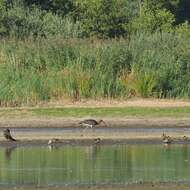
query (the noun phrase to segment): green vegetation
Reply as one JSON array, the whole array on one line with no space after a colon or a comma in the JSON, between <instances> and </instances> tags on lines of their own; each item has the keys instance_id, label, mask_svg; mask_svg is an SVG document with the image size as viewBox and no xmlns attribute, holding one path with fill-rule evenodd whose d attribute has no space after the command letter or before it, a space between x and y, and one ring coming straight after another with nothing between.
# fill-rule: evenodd
<instances>
[{"instance_id":1,"label":"green vegetation","mask_svg":"<svg viewBox=\"0 0 190 190\"><path fill-rule=\"evenodd\" d=\"M190 98L190 26L188 22L190 18L187 1L171 0L133 0L55 0L51 1L35 0L0 0L0 106L9 106L34 105L44 101L55 100L67 98L74 100L89 98L95 99L100 98L128 98L136 96L145 98L149 97L164 98Z\"/></svg>"},{"instance_id":2,"label":"green vegetation","mask_svg":"<svg viewBox=\"0 0 190 190\"><path fill-rule=\"evenodd\" d=\"M108 108L35 108L5 109L1 109L0 112L0 118L3 117L11 118L30 117L76 117L80 118L81 117L103 117L101 118L110 117L110 118L117 117L139 117L137 118L144 117L165 117L178 118L189 117L190 115L190 108L188 107L157 108L131 107L120 107L118 108L114 107L110 108L106 107Z\"/></svg>"}]
</instances>

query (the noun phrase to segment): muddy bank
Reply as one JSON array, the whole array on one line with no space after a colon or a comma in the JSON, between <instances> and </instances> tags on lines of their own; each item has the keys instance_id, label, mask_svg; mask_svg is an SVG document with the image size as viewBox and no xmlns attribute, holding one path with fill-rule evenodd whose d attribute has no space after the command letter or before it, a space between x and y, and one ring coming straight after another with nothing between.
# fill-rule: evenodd
<instances>
[{"instance_id":1,"label":"muddy bank","mask_svg":"<svg viewBox=\"0 0 190 190\"><path fill-rule=\"evenodd\" d=\"M23 141L34 140L32 141L47 140L45 141L55 138L60 139L64 141L68 140L73 141L77 140L80 141L92 140L98 138L105 141L106 140L110 141L127 140L127 141L134 140L139 140L162 139L162 134L164 133L169 136L174 140L178 139L182 139L186 136L186 141L190 141L190 129L185 127L175 127L177 128L171 127L172 128L164 127L137 127L96 127L92 129L90 128L86 129L83 127L59 127L61 128L55 127L18 127L14 127L10 128L12 136L17 139ZM4 128L1 128L0 131L1 135L0 136L0 141L5 140L3 133Z\"/></svg>"},{"instance_id":2,"label":"muddy bank","mask_svg":"<svg viewBox=\"0 0 190 190\"><path fill-rule=\"evenodd\" d=\"M59 142L48 145L48 140L18 140L14 142L12 142L4 140L0 141L0 146L8 146L12 147L23 146L51 146L57 148L65 145L80 146L102 145L114 145L120 144L118 145L125 144L147 144L159 144L163 142L159 140L161 139L129 139L131 140L123 139L112 140L110 139L101 139L101 141L97 143L96 142L94 139L69 139L65 140L63 139L59 139ZM179 140L174 143L183 143L183 141ZM190 142L184 142L189 144L190 144Z\"/></svg>"},{"instance_id":3,"label":"muddy bank","mask_svg":"<svg viewBox=\"0 0 190 190\"><path fill-rule=\"evenodd\" d=\"M140 143L144 142L149 143L158 142L162 142L162 134L164 133L172 138L172 142L178 143L179 142L186 142L184 143L190 142L190 129L187 127L145 127L141 126L139 127L133 126L135 127L96 127L92 129L90 128L86 129L83 127L76 126L72 127L18 127L14 127L15 125L11 126L13 127L7 126L10 128L13 138L17 139L16 143L25 142L33 142L41 144L40 142L46 142L51 139L57 138L60 141L58 142L63 144L68 142L71 144L84 144L92 144L95 139L100 138L101 143L110 144L119 143L140 142ZM0 130L0 141L7 143L15 143L13 142L9 142L5 141L3 134L4 126Z\"/></svg>"},{"instance_id":4,"label":"muddy bank","mask_svg":"<svg viewBox=\"0 0 190 190\"><path fill-rule=\"evenodd\" d=\"M190 128L190 118L149 118L143 117L145 118L103 118L106 123L107 123L108 127L185 127ZM18 128L19 127L38 127L36 128L45 127L74 127L78 128L79 126L79 121L80 121L87 118L18 118L20 119L1 118L0 121L0 128L9 128L14 127ZM99 118L95 118L96 120L101 119Z\"/></svg>"},{"instance_id":5,"label":"muddy bank","mask_svg":"<svg viewBox=\"0 0 190 190\"><path fill-rule=\"evenodd\" d=\"M3 140L0 141L0 146L3 147L11 147L30 146L46 146L50 148L57 148L69 145L70 146L100 146L119 145L151 145L155 144L159 145L160 144L164 146L171 146L176 144L188 145L190 144L190 140L185 140L182 138L177 138L173 139L172 143L169 144L163 143L161 138L152 138L140 139L136 138L130 139L99 139L101 140L97 142L97 139L95 138L91 138L93 139L87 138L89 139L59 139L59 141L55 143L49 144L48 145L49 140L44 140L46 139L40 140L35 140L37 139L30 140L24 139L26 140L18 140L14 142Z\"/></svg>"}]
</instances>

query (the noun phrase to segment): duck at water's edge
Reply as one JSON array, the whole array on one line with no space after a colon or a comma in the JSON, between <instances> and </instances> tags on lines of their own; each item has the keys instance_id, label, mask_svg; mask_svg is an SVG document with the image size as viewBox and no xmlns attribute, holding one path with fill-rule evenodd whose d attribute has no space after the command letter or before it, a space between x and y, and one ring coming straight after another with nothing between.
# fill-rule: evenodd
<instances>
[{"instance_id":1,"label":"duck at water's edge","mask_svg":"<svg viewBox=\"0 0 190 190\"><path fill-rule=\"evenodd\" d=\"M189 141L189 138L187 136L183 136L183 140L185 141Z\"/></svg>"},{"instance_id":2,"label":"duck at water's edge","mask_svg":"<svg viewBox=\"0 0 190 190\"><path fill-rule=\"evenodd\" d=\"M99 144L101 141L101 139L99 138L95 138L94 141L95 144Z\"/></svg>"},{"instance_id":3,"label":"duck at water's edge","mask_svg":"<svg viewBox=\"0 0 190 190\"><path fill-rule=\"evenodd\" d=\"M48 142L48 145L51 145L62 142L58 139L54 138L52 140L51 138Z\"/></svg>"},{"instance_id":4,"label":"duck at water's edge","mask_svg":"<svg viewBox=\"0 0 190 190\"><path fill-rule=\"evenodd\" d=\"M4 137L8 140L11 141L15 141L17 140L13 138L10 132L10 128L9 130L8 128L4 130L3 133Z\"/></svg>"},{"instance_id":5,"label":"duck at water's edge","mask_svg":"<svg viewBox=\"0 0 190 190\"><path fill-rule=\"evenodd\" d=\"M172 142L172 138L169 136L165 136L167 135L163 133L162 136L162 142L166 144L170 144Z\"/></svg>"}]
</instances>

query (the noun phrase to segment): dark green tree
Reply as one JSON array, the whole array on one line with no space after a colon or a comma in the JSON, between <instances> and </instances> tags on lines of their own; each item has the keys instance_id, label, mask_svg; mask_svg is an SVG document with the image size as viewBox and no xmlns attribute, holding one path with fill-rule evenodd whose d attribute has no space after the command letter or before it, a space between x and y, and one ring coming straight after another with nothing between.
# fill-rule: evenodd
<instances>
[{"instance_id":1,"label":"dark green tree","mask_svg":"<svg viewBox=\"0 0 190 190\"><path fill-rule=\"evenodd\" d=\"M74 17L82 23L83 35L86 36L90 36L94 35L102 37L115 37L124 36L127 34L127 30L128 24L132 17L136 16L138 12L138 1L134 1L132 2L129 0L93 0L89 1L77 0L75 2L76 9Z\"/></svg>"},{"instance_id":2,"label":"dark green tree","mask_svg":"<svg viewBox=\"0 0 190 190\"><path fill-rule=\"evenodd\" d=\"M160 4L154 4L154 1L146 0L142 2L141 2L138 16L131 20L130 29L131 33L138 32L149 32L162 31L167 32L171 31L173 25L175 20L174 15L169 11L165 8L161 8L161 1Z\"/></svg>"},{"instance_id":3,"label":"dark green tree","mask_svg":"<svg viewBox=\"0 0 190 190\"><path fill-rule=\"evenodd\" d=\"M23 1L27 7L28 5L29 7L34 5L37 6L43 10L50 11L54 12L52 13L57 13L64 16L65 15L73 11L74 6L72 5L74 5L73 0L23 0ZM11 1L15 2L13 0ZM10 1L12 0L8 0Z\"/></svg>"}]
</instances>

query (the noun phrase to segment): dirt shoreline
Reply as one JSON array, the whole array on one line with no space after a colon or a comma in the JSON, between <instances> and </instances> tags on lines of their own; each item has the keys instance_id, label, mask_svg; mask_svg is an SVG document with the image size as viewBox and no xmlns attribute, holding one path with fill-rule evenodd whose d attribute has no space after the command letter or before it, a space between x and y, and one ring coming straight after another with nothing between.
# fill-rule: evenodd
<instances>
[{"instance_id":1,"label":"dirt shoreline","mask_svg":"<svg viewBox=\"0 0 190 190\"><path fill-rule=\"evenodd\" d=\"M139 142L150 143L161 142L161 137L162 133L169 130L171 132L165 132L173 138L181 139L185 136L190 139L190 119L188 118L134 118L104 118L109 127L96 127L94 130L90 129L84 131L84 127L79 126L78 122L82 119L80 118L32 118L28 119L24 118L25 119L6 119L4 120L0 119L0 133L2 134L3 128L10 128L13 136L18 139L24 142L20 144L47 144L47 141L53 138L57 138L63 140L65 145L65 141L69 141L69 144L93 144L91 141L96 138L100 138L104 140L102 144L129 143L129 141L138 143ZM0 135L0 142L4 141L3 135ZM154 129L158 130L153 132ZM177 128L179 130L174 130Z\"/></svg>"},{"instance_id":2,"label":"dirt shoreline","mask_svg":"<svg viewBox=\"0 0 190 190\"><path fill-rule=\"evenodd\" d=\"M164 118L166 117L158 118L146 118L148 117L140 118L120 118L116 117L114 118L104 118L104 121L107 123L108 127L148 127L166 127L164 128L171 127L185 127L190 128L190 118ZM0 128L10 128L15 127L13 128L28 127L32 127L36 128L45 127L74 127L78 128L79 126L79 121L80 121L87 118L39 118L35 117L37 118L24 118L16 119L6 118L0 119ZM97 119L101 119L99 118L94 118Z\"/></svg>"},{"instance_id":3,"label":"dirt shoreline","mask_svg":"<svg viewBox=\"0 0 190 190\"><path fill-rule=\"evenodd\" d=\"M143 99L135 99L123 100L106 99L100 100L83 100L79 101L63 100L41 104L33 107L25 107L5 108L1 107L0 110L11 110L20 109L18 110L45 108L67 108L71 107L76 108L100 108L115 107L119 108L128 107L148 107L161 108L186 107L190 107L190 100L161 99ZM65 127L78 127L78 122L89 117L84 118L70 117L50 117L44 116L38 117L25 115L25 116L20 115L17 116L9 114L11 115L5 115L0 118L0 128L4 127ZM140 127L179 127L190 127L190 120L189 116L176 118L174 117L163 117L159 118L159 117L155 118L146 116L147 117L134 117L136 116L130 117L115 117L93 118L96 119L101 119L105 120L110 127L135 127L133 126Z\"/></svg>"},{"instance_id":4,"label":"dirt shoreline","mask_svg":"<svg viewBox=\"0 0 190 190\"><path fill-rule=\"evenodd\" d=\"M82 120L90 117L79 118L69 117L49 117L45 116L41 117L27 116L21 116L17 117L0 117L0 132L5 128L10 128L16 138L26 141L29 139L32 140L47 140L52 138L67 139L80 139L80 140L97 138L98 137L102 139L122 140L123 139L159 139L162 133L158 133L148 134L144 133L143 135L137 132L124 134L120 132L119 128L139 128L143 129L144 128L148 129L155 128L169 129L174 128L186 128L187 130L180 133L170 133L171 136L180 138L185 135L190 138L190 118L186 117L174 118L176 117L163 117L159 118L145 117L116 117L92 118L97 120L102 119L107 123L109 129L113 128L116 129L115 133L105 132L100 135L89 132L84 135L83 130L78 123ZM51 103L40 106L41 107L49 107L47 106L54 107L72 107L122 107L126 106L157 107L178 107L190 106L190 101L165 100L151 99L134 99L136 100L122 101L111 100L99 101L92 101L68 102L63 102ZM42 134L38 135L31 133L22 133L18 135L14 130L15 128L22 129L26 128L30 129L51 128L63 128L68 129L72 128L80 131L76 134L68 133L64 134L66 135L58 134L47 135L47 131ZM3 136L0 134L0 141L3 141Z\"/></svg>"},{"instance_id":5,"label":"dirt shoreline","mask_svg":"<svg viewBox=\"0 0 190 190\"><path fill-rule=\"evenodd\" d=\"M0 146L3 147L16 147L31 146L35 147L36 146L46 146L50 148L50 149L55 148L57 148L65 146L101 146L120 145L136 145L138 144L139 146L144 145L161 145L165 146L182 145L189 145L190 143L190 141L183 141L185 140L179 138L174 140L171 144L169 144L163 143L161 138L154 138L140 139L134 138L136 139L100 139L102 140L98 143L96 143L94 139L90 139L89 138L85 139L59 139L60 141L56 143L54 143L50 145L48 144L48 140L34 140L36 139L30 140L19 140L15 142L11 142L3 140L0 141Z\"/></svg>"}]
</instances>

